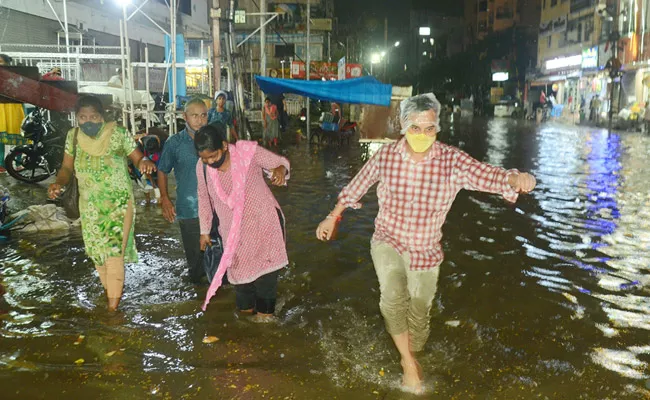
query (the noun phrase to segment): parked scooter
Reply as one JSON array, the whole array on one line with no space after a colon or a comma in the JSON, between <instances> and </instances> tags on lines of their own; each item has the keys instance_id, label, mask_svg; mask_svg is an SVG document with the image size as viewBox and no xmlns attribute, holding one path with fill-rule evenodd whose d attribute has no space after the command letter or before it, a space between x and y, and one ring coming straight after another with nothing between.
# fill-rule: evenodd
<instances>
[{"instance_id":1,"label":"parked scooter","mask_svg":"<svg viewBox=\"0 0 650 400\"><path fill-rule=\"evenodd\" d=\"M29 183L36 183L44 180L55 173L60 167L62 162L65 142L65 134L56 129L54 125L45 118L46 109L36 108L23 119L21 128L25 138L31 140L30 144L14 147L5 158L5 167L8 173L17 180Z\"/></svg>"}]
</instances>

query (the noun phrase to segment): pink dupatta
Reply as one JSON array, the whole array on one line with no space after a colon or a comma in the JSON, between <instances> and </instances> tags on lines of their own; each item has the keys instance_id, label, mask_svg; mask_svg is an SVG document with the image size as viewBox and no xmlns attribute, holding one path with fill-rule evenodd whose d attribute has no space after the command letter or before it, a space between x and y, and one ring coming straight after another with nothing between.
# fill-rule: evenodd
<instances>
[{"instance_id":1,"label":"pink dupatta","mask_svg":"<svg viewBox=\"0 0 650 400\"><path fill-rule=\"evenodd\" d=\"M214 296L221 285L222 279L228 269L232 264L240 240L241 226L244 211L246 187L246 179L249 168L256 151L257 143L252 141L239 141L235 144L230 144L228 148L230 153L230 171L232 178L232 191L228 197L224 191L219 178L219 173L217 169L213 168L206 168L213 184L218 197L224 203L233 211L233 216L223 255L206 295L202 308L205 311L210 299ZM209 187L208 190L208 196L210 196Z\"/></svg>"}]
</instances>

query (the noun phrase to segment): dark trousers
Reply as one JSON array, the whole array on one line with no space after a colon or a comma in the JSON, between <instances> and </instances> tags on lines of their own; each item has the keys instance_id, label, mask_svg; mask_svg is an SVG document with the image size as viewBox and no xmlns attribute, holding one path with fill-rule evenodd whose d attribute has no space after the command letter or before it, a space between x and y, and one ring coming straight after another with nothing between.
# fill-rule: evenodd
<instances>
[{"instance_id":1,"label":"dark trousers","mask_svg":"<svg viewBox=\"0 0 650 400\"><path fill-rule=\"evenodd\" d=\"M192 219L179 219L182 241L187 261L189 280L196 284L200 283L205 274L203 263L203 254L200 249L200 223L198 218Z\"/></svg>"},{"instance_id":2,"label":"dark trousers","mask_svg":"<svg viewBox=\"0 0 650 400\"><path fill-rule=\"evenodd\" d=\"M256 312L267 314L274 314L277 295L277 285L279 270L261 276L254 281L250 283L238 285L234 285L236 294L236 303L239 310L249 310L253 309Z\"/></svg>"}]
</instances>

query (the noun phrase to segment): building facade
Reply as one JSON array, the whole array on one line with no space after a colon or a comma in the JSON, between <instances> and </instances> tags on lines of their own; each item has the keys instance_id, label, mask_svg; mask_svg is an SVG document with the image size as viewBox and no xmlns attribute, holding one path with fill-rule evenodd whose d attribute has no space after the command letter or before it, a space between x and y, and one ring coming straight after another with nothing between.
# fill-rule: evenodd
<instances>
[{"instance_id":1,"label":"building facade","mask_svg":"<svg viewBox=\"0 0 650 400\"><path fill-rule=\"evenodd\" d=\"M64 34L55 14L46 1L4 0L0 5L0 24L3 28L0 37L0 46L10 44L43 45L65 45ZM119 46L120 38L120 26L119 21L123 16L121 8L116 1L100 0L67 0L67 12L70 35L72 45L81 44L103 46ZM160 62L164 57L165 36L162 30L144 16L138 13L133 16L128 25L132 59L136 61L144 61L144 46L148 44L151 59ZM209 9L208 5L212 0L179 0L179 11L177 15L177 32L182 33L189 39L210 39ZM168 32L170 31L170 11L164 0L153 0L144 5L143 9L149 17ZM52 3L60 19L63 20L63 9L61 1ZM131 6L129 14L134 10Z\"/></svg>"},{"instance_id":2,"label":"building facade","mask_svg":"<svg viewBox=\"0 0 650 400\"><path fill-rule=\"evenodd\" d=\"M271 22L266 25L266 43L264 51L266 55L266 69L265 74L268 76L288 78L292 76L291 63L305 62L307 58L307 37L306 33L307 9L306 0L268 0L266 11L277 15L267 15L265 19L274 18ZM238 11L242 18L235 20L236 39L237 43L245 42L242 46L241 52L248 61L245 65L247 72L257 74L261 72L260 61L261 57L260 36L259 32L248 38L254 31L260 27L261 17L257 15L249 15L260 12L260 0L238 0ZM310 60L314 62L331 62L331 35L334 28L334 0L310 0L310 10L312 23L310 29Z\"/></svg>"},{"instance_id":3,"label":"building facade","mask_svg":"<svg viewBox=\"0 0 650 400\"><path fill-rule=\"evenodd\" d=\"M648 102L650 75L650 37L649 33L650 0L544 0L539 31L537 76L531 80L531 88L542 88L554 94L558 102L576 112L581 102L588 105L593 97L598 95L603 104L601 111L605 114L611 108L614 114L624 108L641 107ZM619 76L611 77L607 65L615 58L622 66Z\"/></svg>"},{"instance_id":4,"label":"building facade","mask_svg":"<svg viewBox=\"0 0 650 400\"><path fill-rule=\"evenodd\" d=\"M501 31L512 27L519 23L521 16L522 0L465 0L464 6L465 39L466 45L483 39L490 33Z\"/></svg>"}]
</instances>

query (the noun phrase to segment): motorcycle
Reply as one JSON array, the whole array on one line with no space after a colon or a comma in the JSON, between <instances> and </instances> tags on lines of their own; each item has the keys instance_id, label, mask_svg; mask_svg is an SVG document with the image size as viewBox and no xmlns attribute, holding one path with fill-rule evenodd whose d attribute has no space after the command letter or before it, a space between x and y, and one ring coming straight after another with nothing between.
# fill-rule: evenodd
<instances>
[{"instance_id":1,"label":"motorcycle","mask_svg":"<svg viewBox=\"0 0 650 400\"><path fill-rule=\"evenodd\" d=\"M11 150L5 159L5 167L9 175L20 181L31 183L41 182L57 172L62 163L65 140L65 134L61 133L45 116L46 110L36 107L23 121L21 128L25 138L30 140L29 144L18 146Z\"/></svg>"}]
</instances>

